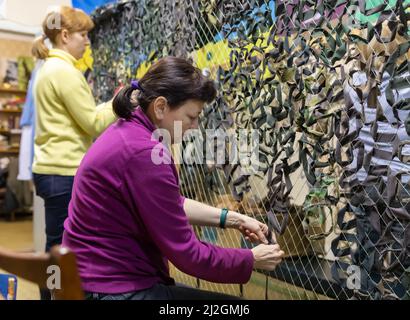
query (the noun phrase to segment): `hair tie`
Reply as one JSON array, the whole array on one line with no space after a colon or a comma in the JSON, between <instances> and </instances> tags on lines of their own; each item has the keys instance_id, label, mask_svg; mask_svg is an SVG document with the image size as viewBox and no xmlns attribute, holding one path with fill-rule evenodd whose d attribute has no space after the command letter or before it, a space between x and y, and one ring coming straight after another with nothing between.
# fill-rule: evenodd
<instances>
[{"instance_id":1,"label":"hair tie","mask_svg":"<svg viewBox=\"0 0 410 320\"><path fill-rule=\"evenodd\" d=\"M132 80L131 82L131 86L133 90L138 90L143 91L140 84L138 80Z\"/></svg>"}]
</instances>

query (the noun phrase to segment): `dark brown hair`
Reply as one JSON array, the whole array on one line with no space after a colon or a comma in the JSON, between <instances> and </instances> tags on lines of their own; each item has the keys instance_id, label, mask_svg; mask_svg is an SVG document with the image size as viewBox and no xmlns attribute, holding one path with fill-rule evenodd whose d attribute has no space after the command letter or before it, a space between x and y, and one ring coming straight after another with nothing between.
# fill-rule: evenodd
<instances>
[{"instance_id":1,"label":"dark brown hair","mask_svg":"<svg viewBox=\"0 0 410 320\"><path fill-rule=\"evenodd\" d=\"M136 96L137 104L146 112L151 102L161 96L166 98L171 108L177 108L185 101L191 99L198 100L209 103L215 99L216 95L216 89L213 81L202 75L201 70L195 67L185 59L170 56L161 59L152 65L147 72L138 83L139 90L130 85L122 89L116 96L113 102L114 111L118 117L122 118L129 119L136 106L131 100L134 90L138 90Z\"/></svg>"}]
</instances>

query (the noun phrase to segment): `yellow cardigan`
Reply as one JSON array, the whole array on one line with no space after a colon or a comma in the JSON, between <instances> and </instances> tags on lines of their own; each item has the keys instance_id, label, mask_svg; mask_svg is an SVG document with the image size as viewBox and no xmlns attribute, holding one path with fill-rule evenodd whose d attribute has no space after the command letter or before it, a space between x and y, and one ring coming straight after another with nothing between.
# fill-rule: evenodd
<instances>
[{"instance_id":1,"label":"yellow cardigan","mask_svg":"<svg viewBox=\"0 0 410 320\"><path fill-rule=\"evenodd\" d=\"M74 66L76 59L64 50L52 49L46 61L39 71L35 83L36 121L33 172L39 174L74 176L83 157L92 143L94 138L98 137L116 118L112 109L112 101L96 106L91 90L83 74Z\"/></svg>"}]
</instances>

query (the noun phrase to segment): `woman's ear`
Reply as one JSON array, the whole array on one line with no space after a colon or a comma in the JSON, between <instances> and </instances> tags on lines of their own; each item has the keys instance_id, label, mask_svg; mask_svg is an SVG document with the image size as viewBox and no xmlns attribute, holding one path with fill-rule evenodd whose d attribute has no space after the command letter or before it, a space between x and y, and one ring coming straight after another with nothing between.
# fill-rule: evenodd
<instances>
[{"instance_id":1,"label":"woman's ear","mask_svg":"<svg viewBox=\"0 0 410 320\"><path fill-rule=\"evenodd\" d=\"M165 115L168 110L168 103L166 98L161 96L157 98L156 98L154 102L153 109L156 119L161 121L162 120L164 119Z\"/></svg>"},{"instance_id":2,"label":"woman's ear","mask_svg":"<svg viewBox=\"0 0 410 320\"><path fill-rule=\"evenodd\" d=\"M64 43L64 45L68 43L70 34L69 33L67 29L62 29L61 33L60 34L60 38L63 45Z\"/></svg>"}]
</instances>

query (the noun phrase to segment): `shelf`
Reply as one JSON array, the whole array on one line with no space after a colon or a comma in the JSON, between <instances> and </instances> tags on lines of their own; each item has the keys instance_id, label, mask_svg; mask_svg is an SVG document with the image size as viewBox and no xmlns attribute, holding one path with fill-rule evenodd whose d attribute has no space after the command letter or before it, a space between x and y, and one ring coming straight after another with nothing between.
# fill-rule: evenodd
<instances>
[{"instance_id":1,"label":"shelf","mask_svg":"<svg viewBox=\"0 0 410 320\"><path fill-rule=\"evenodd\" d=\"M0 157L13 156L18 156L19 154L19 149L15 148L0 147Z\"/></svg>"},{"instance_id":2,"label":"shelf","mask_svg":"<svg viewBox=\"0 0 410 320\"><path fill-rule=\"evenodd\" d=\"M21 90L17 88L8 88L0 87L0 93L15 94L25 95L28 93L24 90Z\"/></svg>"},{"instance_id":3,"label":"shelf","mask_svg":"<svg viewBox=\"0 0 410 320\"><path fill-rule=\"evenodd\" d=\"M8 135L6 136L15 135L21 135L22 131L22 130L17 129L16 131L16 129L8 130L4 130L0 129L0 135Z\"/></svg>"},{"instance_id":4,"label":"shelf","mask_svg":"<svg viewBox=\"0 0 410 320\"><path fill-rule=\"evenodd\" d=\"M22 110L18 109L14 110L15 109L0 109L0 113L22 113Z\"/></svg>"}]
</instances>

